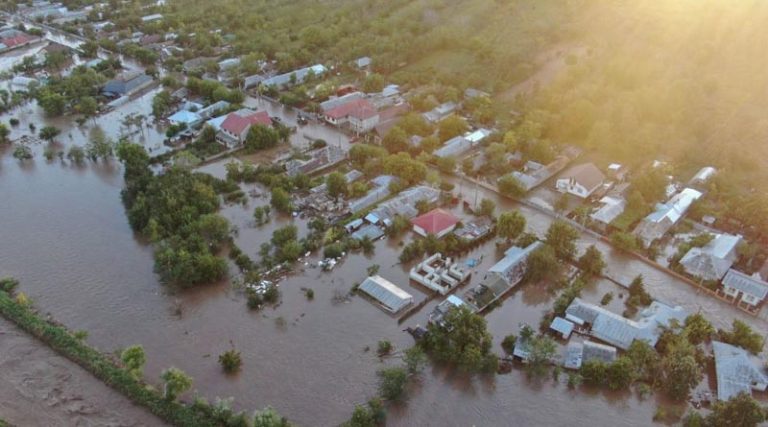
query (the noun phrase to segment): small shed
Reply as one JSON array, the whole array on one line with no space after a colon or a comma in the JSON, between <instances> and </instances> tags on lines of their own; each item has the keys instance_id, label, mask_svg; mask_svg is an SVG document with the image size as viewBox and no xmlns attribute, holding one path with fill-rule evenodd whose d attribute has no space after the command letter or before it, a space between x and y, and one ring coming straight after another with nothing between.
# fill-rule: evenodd
<instances>
[{"instance_id":1,"label":"small shed","mask_svg":"<svg viewBox=\"0 0 768 427\"><path fill-rule=\"evenodd\" d=\"M575 325L572 322L561 317L555 317L555 318L549 328L561 335L563 339L567 340L570 336L573 331Z\"/></svg>"}]
</instances>

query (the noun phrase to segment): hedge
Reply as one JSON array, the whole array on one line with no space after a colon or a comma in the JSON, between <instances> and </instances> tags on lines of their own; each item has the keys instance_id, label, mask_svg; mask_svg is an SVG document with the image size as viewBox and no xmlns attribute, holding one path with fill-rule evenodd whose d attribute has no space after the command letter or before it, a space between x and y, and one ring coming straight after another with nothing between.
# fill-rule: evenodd
<instances>
[{"instance_id":1,"label":"hedge","mask_svg":"<svg viewBox=\"0 0 768 427\"><path fill-rule=\"evenodd\" d=\"M177 402L164 399L160 393L147 387L144 383L133 378L129 373L118 366L109 358L94 348L77 339L64 327L52 324L44 320L26 306L19 305L6 293L0 290L0 313L21 328L48 345L58 353L81 366L109 386L122 393L135 403L143 406L160 418L173 425L188 427L213 427L220 424L207 414L196 411L189 407ZM0 421L0 426L5 425Z\"/></svg>"}]
</instances>

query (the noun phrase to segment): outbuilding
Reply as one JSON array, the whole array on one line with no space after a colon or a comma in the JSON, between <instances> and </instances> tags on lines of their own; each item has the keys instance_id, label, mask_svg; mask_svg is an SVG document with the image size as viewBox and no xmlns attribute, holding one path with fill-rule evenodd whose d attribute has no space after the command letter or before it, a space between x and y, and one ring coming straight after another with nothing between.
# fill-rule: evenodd
<instances>
[{"instance_id":1,"label":"outbuilding","mask_svg":"<svg viewBox=\"0 0 768 427\"><path fill-rule=\"evenodd\" d=\"M391 313L397 313L407 306L413 303L413 296L389 281L379 275L375 275L365 279L358 289L372 298L380 304L383 308Z\"/></svg>"}]
</instances>

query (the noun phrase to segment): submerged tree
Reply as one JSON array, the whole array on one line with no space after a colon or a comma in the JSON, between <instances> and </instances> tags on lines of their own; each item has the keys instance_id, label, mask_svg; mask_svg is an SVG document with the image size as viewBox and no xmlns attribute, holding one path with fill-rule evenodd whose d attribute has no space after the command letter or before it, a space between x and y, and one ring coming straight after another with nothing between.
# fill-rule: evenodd
<instances>
[{"instance_id":1,"label":"submerged tree","mask_svg":"<svg viewBox=\"0 0 768 427\"><path fill-rule=\"evenodd\" d=\"M161 373L161 379L164 384L164 390L163 394L166 400L176 400L176 397L190 389L192 385L192 378L182 371L174 367L172 367L165 370Z\"/></svg>"},{"instance_id":2,"label":"submerged tree","mask_svg":"<svg viewBox=\"0 0 768 427\"><path fill-rule=\"evenodd\" d=\"M120 357L122 362L125 366L130 375L136 379L140 379L143 373L143 369L146 362L146 357L144 349L141 345L135 345L127 347L122 353Z\"/></svg>"}]
</instances>

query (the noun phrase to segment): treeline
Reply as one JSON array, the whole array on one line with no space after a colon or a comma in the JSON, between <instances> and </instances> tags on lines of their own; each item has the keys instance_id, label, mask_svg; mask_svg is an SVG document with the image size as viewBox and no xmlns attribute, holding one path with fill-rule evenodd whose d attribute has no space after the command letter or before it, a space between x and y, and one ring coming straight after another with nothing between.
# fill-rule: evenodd
<instances>
[{"instance_id":1,"label":"treeline","mask_svg":"<svg viewBox=\"0 0 768 427\"><path fill-rule=\"evenodd\" d=\"M112 358L87 345L76 333L72 333L64 327L44 319L34 311L25 295L19 292L14 299L13 295L18 282L13 279L5 278L0 281L0 314L7 318L63 356L78 364L109 386L120 392L133 402L144 407L164 421L175 426L194 427L289 427L290 423L270 408L257 412L252 419L242 413L236 413L230 409L231 402L225 401L212 405L201 399L197 399L191 406L176 401L177 393L168 390L184 391L191 387L191 379L178 370L173 368L165 371L162 376L165 383L165 392L160 392L144 383L131 368L133 361L143 357L143 350L140 357L126 358L127 366L121 366L115 363Z\"/></svg>"},{"instance_id":2,"label":"treeline","mask_svg":"<svg viewBox=\"0 0 768 427\"><path fill-rule=\"evenodd\" d=\"M230 229L228 221L216 213L219 207L219 194L230 193L238 190L235 183L218 180L208 175L174 167L159 175L154 175L149 167L149 157L141 146L122 142L117 149L118 156L125 166L125 186L122 197L131 227L155 243L155 269L164 282L181 286L189 286L217 281L227 276L227 262L216 254L230 241Z\"/></svg>"}]
</instances>

